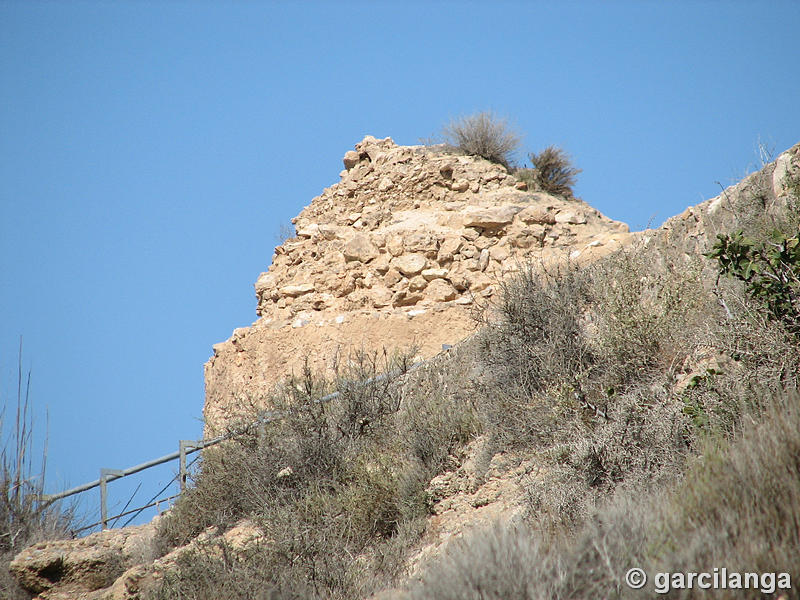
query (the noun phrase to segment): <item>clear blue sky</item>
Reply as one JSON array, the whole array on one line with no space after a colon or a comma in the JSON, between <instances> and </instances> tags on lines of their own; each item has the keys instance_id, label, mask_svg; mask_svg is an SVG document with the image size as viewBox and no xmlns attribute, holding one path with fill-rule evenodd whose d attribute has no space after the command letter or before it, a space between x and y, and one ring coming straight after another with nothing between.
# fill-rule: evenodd
<instances>
[{"instance_id":1,"label":"clear blue sky","mask_svg":"<svg viewBox=\"0 0 800 600\"><path fill-rule=\"evenodd\" d=\"M575 192L601 211L640 230L720 192L715 180L728 184L756 166L758 141L779 152L800 141L799 2L722 2L395 2L266 3L252 2L0 2L0 389L3 403L11 401L18 337L24 335L26 368L32 368L32 392L42 433L44 406L50 411L50 490L95 479L99 467L123 468L177 449L177 439L200 437L204 366L213 345L255 319L254 280L269 264L279 228L339 177L342 155L367 133L410 145L437 132L449 118L488 108L511 118L525 135L525 151L560 143L583 170ZM154 493L173 467L142 479L142 501ZM96 507L96 492L89 492L88 507Z\"/></svg>"}]
</instances>

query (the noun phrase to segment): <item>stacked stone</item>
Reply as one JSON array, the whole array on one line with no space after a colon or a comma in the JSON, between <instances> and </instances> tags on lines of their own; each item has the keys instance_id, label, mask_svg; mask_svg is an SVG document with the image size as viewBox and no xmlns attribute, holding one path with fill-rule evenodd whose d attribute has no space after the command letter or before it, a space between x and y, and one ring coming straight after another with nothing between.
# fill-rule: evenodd
<instances>
[{"instance_id":1,"label":"stacked stone","mask_svg":"<svg viewBox=\"0 0 800 600\"><path fill-rule=\"evenodd\" d=\"M626 225L611 221L581 201L531 192L503 167L478 158L448 154L442 148L397 146L389 137L380 141L369 135L344 156L340 182L328 188L295 218L296 236L277 248L269 271L261 275L256 284L259 316L276 320L290 319L299 313L328 310L343 311L366 309L389 311L441 303L471 304L477 295L490 297L496 288L495 283L529 257L546 255L546 250L601 246L628 232Z\"/></svg>"}]
</instances>

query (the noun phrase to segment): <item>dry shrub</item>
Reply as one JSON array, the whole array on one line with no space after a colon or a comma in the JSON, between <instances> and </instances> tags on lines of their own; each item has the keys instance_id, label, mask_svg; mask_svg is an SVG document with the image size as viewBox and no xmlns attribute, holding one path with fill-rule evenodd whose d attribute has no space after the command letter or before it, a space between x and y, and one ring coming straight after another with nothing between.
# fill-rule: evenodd
<instances>
[{"instance_id":1,"label":"dry shrub","mask_svg":"<svg viewBox=\"0 0 800 600\"><path fill-rule=\"evenodd\" d=\"M479 407L483 424L498 446L524 446L534 443L550 443L555 431L561 428L559 406L550 400L550 394L558 394L582 376L595 362L582 322L584 313L590 301L587 273L569 264L562 264L546 269L529 264L523 267L515 278L503 282L498 307L485 314L485 326L477 337L484 370L477 382Z\"/></svg>"},{"instance_id":2,"label":"dry shrub","mask_svg":"<svg viewBox=\"0 0 800 600\"><path fill-rule=\"evenodd\" d=\"M647 558L653 567L663 571L710 570L715 566L726 566L730 571L788 572L796 577L800 570L800 438L800 395L794 394L763 398L764 414L748 413L731 444L708 439L703 448L702 457L689 471L683 484L679 486L664 507L663 545L659 551L652 551ZM789 597L799 597L795 581L795 590ZM690 597L690 594L675 594L674 597ZM717 597L740 597L731 593Z\"/></svg>"},{"instance_id":3,"label":"dry shrub","mask_svg":"<svg viewBox=\"0 0 800 600\"><path fill-rule=\"evenodd\" d=\"M187 542L209 526L222 532L246 517L260 528L266 541L259 550L227 561L223 542L212 542L212 551L183 562L154 593L154 598L248 598L252 597L353 598L371 594L400 573L406 551L421 532L421 521L428 514L424 488L443 466L450 451L470 437L474 423L467 403L452 398L440 385L447 386L434 365L403 375L392 368L392 364L374 355L360 355L341 365L338 380L326 384L307 370L302 377L290 380L273 403L286 417L261 428L252 428L205 455L203 466L192 488L183 496L161 527L162 550ZM339 396L326 402L318 401L335 388Z\"/></svg>"},{"instance_id":4,"label":"dry shrub","mask_svg":"<svg viewBox=\"0 0 800 600\"><path fill-rule=\"evenodd\" d=\"M703 289L699 265L676 265L662 257L662 264L654 263L652 255L639 247L616 253L591 268L592 289L594 304L591 311L592 343L599 365L592 375L604 389L618 391L658 373L666 373L682 363L701 341L701 335L713 313L713 305Z\"/></svg>"},{"instance_id":5,"label":"dry shrub","mask_svg":"<svg viewBox=\"0 0 800 600\"><path fill-rule=\"evenodd\" d=\"M529 188L541 190L554 195L569 197L573 195L573 188L577 175L582 171L572 165L571 159L563 149L555 146L549 146L539 153L530 153L529 158L533 168L526 168L516 169L514 173L518 179L527 183Z\"/></svg>"},{"instance_id":6,"label":"dry shrub","mask_svg":"<svg viewBox=\"0 0 800 600\"><path fill-rule=\"evenodd\" d=\"M520 146L520 137L509 126L506 120L497 116L490 111L486 111L455 119L443 128L442 132L447 144L459 151L469 155L478 156L490 161L509 167L511 155Z\"/></svg>"},{"instance_id":7,"label":"dry shrub","mask_svg":"<svg viewBox=\"0 0 800 600\"><path fill-rule=\"evenodd\" d=\"M540 454L548 468L544 476L532 482L528 488L529 503L527 514L540 530L550 532L577 529L595 509L620 488L636 489L643 493L666 485L679 479L691 450L690 420L683 412L681 403L670 396L666 388L653 385L629 390L608 405L606 418L587 417L585 411L564 422L564 428L556 443Z\"/></svg>"},{"instance_id":8,"label":"dry shrub","mask_svg":"<svg viewBox=\"0 0 800 600\"><path fill-rule=\"evenodd\" d=\"M769 400L765 414L749 413L750 426L732 442L711 438L681 484L668 491L662 487L649 494L633 489L617 495L578 530L577 534L542 535L524 524L495 526L451 545L441 560L430 567L420 583L412 588L408 598L415 600L479 599L598 598L649 598L655 591L653 579L657 572L712 572L715 567L741 572L784 572L796 576L800 569L800 441L800 396L791 395ZM633 566L642 567L651 579L642 591L631 590L624 584L625 573ZM703 590L703 595L715 598L762 598L761 590ZM673 590L665 596L673 598L695 598L698 588L687 590ZM786 598L800 597L796 588L783 593Z\"/></svg>"},{"instance_id":9,"label":"dry shrub","mask_svg":"<svg viewBox=\"0 0 800 600\"><path fill-rule=\"evenodd\" d=\"M517 276L503 284L496 314L490 315L481 337L481 350L486 369L481 382L484 420L501 443L549 445L568 428L566 424L588 410L592 417L608 416L609 404L628 390L665 377L674 364L681 364L698 342L698 329L704 320L699 281L694 272L667 267L662 271L653 269L645 257L623 252L594 267L580 268L567 262L551 268L530 264L521 269Z\"/></svg>"}]
</instances>

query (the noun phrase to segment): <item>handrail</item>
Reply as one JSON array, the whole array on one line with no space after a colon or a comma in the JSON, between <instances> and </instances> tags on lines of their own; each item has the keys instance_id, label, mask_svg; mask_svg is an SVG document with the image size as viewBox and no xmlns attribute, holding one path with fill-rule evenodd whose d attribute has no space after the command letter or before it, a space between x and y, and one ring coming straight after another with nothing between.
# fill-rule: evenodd
<instances>
[{"instance_id":1,"label":"handrail","mask_svg":"<svg viewBox=\"0 0 800 600\"><path fill-rule=\"evenodd\" d=\"M76 533L101 524L103 529L107 529L108 521L156 505L164 500L160 500L113 517L107 517L107 496L106 485L110 482L176 459L180 459L179 481L181 492L185 489L187 473L186 459L187 455L220 443L246 433L254 427L266 424L285 417L285 411L270 410L265 412L256 420L240 428L210 439L194 441L179 440L179 450L146 462L121 470L100 468L100 478L55 494L43 494L39 496L40 506L45 506L62 499L97 487L101 488L101 520L92 525L79 528ZM414 363L407 369L396 369L359 382L363 385L380 382L394 376L411 372L433 359L428 359ZM319 404L328 402L340 396L340 391L335 391L314 401ZM452 345L442 344L442 351L450 350ZM175 499L177 495L166 500Z\"/></svg>"}]
</instances>

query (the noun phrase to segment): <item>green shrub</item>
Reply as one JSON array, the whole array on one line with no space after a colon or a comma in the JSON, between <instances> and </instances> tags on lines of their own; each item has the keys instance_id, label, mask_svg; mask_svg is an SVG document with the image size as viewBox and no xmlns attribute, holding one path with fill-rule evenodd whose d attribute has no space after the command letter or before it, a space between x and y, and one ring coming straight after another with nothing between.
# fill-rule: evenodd
<instances>
[{"instance_id":1,"label":"green shrub","mask_svg":"<svg viewBox=\"0 0 800 600\"><path fill-rule=\"evenodd\" d=\"M745 236L739 231L732 234L718 234L716 242L707 256L718 261L720 274L733 277L744 282L746 291L762 308L770 318L784 325L791 334L800 337L800 236L796 234L790 237L775 231L771 240L759 242Z\"/></svg>"},{"instance_id":2,"label":"green shrub","mask_svg":"<svg viewBox=\"0 0 800 600\"><path fill-rule=\"evenodd\" d=\"M516 169L515 174L519 180L524 181L531 187L555 195L571 197L573 194L572 187L574 186L577 175L582 171L573 166L570 158L563 149L555 146L549 146L539 153L532 153L528 155L533 168Z\"/></svg>"},{"instance_id":3,"label":"green shrub","mask_svg":"<svg viewBox=\"0 0 800 600\"><path fill-rule=\"evenodd\" d=\"M447 143L459 151L469 155L478 156L490 161L500 164L508 168L512 153L520 146L520 137L509 126L506 120L498 117L491 112L487 111L455 119L443 128L443 135Z\"/></svg>"}]
</instances>

